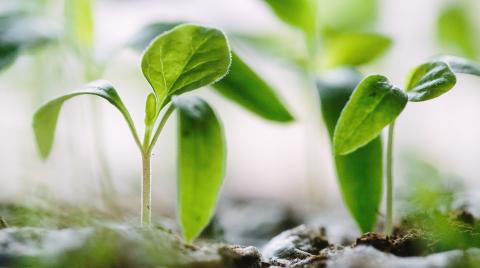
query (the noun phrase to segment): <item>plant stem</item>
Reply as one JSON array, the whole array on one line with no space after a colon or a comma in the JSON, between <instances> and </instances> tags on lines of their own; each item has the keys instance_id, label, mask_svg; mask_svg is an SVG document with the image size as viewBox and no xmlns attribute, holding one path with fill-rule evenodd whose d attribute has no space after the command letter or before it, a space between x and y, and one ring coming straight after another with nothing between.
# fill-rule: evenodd
<instances>
[{"instance_id":1,"label":"plant stem","mask_svg":"<svg viewBox=\"0 0 480 268\"><path fill-rule=\"evenodd\" d=\"M386 212L385 233L387 235L392 235L393 231L393 141L395 121L389 125L388 132L387 156L386 162L387 160L386 167Z\"/></svg>"},{"instance_id":2,"label":"plant stem","mask_svg":"<svg viewBox=\"0 0 480 268\"><path fill-rule=\"evenodd\" d=\"M147 152L142 153L142 171L143 175L142 186L142 195L141 200L142 204L141 215L141 225L146 226L150 225L151 221L151 166L150 168L151 160L151 154Z\"/></svg>"}]
</instances>

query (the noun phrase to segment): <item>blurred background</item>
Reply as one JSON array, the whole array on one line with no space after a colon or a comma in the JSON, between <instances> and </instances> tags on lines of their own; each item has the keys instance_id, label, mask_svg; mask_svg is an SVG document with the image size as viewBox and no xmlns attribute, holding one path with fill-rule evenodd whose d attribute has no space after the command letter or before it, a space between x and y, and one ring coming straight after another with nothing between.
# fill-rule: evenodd
<instances>
[{"instance_id":1,"label":"blurred background","mask_svg":"<svg viewBox=\"0 0 480 268\"><path fill-rule=\"evenodd\" d=\"M277 91L296 119L293 123L282 124L266 121L227 100L208 88L195 92L207 98L223 121L228 143L228 169L222 196L241 199L256 198L276 200L287 203L309 203L320 209L340 208L340 213L347 213L342 203L334 173L327 132L318 115L311 114L304 92L313 86L282 58L269 56L243 42L241 36L275 34L286 38L288 47L296 47L302 37L296 30L281 22L262 0L97 0L94 4L95 38L95 59L105 64L101 77L113 83L129 109L139 130L143 134L144 99L151 89L141 73L139 54L127 46L132 37L147 24L160 21L167 22L185 21L214 26L223 29L238 52ZM103 206L102 191L114 188L122 205L134 212L140 203L140 184L141 160L129 131L120 114L104 101L88 97L75 99L64 106L59 121L53 152L47 161L41 160L36 149L31 124L35 109L50 98L66 93L88 81L81 62L64 39L26 51L0 73L0 202L45 198L76 204ZM480 80L462 75L456 88L440 98L420 104L410 103L397 122L395 147L396 183L407 189L413 186L406 177L413 161L428 161L443 174L450 174L466 186L469 202L480 203L480 170L478 166L480 155ZM453 4L467 5L474 25L480 25L475 11L480 9L479 1L441 0L379 0L366 12L352 8L347 1L322 0L337 13L324 12L325 19L331 14L339 14L336 19L355 19L356 12L363 12L367 30L381 33L393 39L393 44L383 57L360 69L365 74L383 73L399 86L410 69L437 54L447 52L476 58L480 52L480 46L459 50L439 42L437 24L442 10ZM175 206L176 150L175 121L171 119L159 140L153 156L153 203L155 212L173 216ZM39 21L29 25L40 35L62 34L66 25L63 0L0 0L0 13L23 11ZM113 186L104 185L104 177L111 178Z\"/></svg>"}]
</instances>

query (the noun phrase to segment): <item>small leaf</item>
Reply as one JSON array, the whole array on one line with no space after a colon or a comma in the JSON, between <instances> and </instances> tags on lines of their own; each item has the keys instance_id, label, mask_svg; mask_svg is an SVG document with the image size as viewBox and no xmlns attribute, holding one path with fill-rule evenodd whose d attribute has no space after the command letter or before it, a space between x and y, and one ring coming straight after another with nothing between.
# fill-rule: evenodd
<instances>
[{"instance_id":1,"label":"small leaf","mask_svg":"<svg viewBox=\"0 0 480 268\"><path fill-rule=\"evenodd\" d=\"M183 22L155 22L144 27L138 32L134 36L128 43L127 45L132 48L140 52L147 48L150 43L159 35L174 28Z\"/></svg>"},{"instance_id":2,"label":"small leaf","mask_svg":"<svg viewBox=\"0 0 480 268\"><path fill-rule=\"evenodd\" d=\"M468 7L460 3L455 3L443 9L438 17L437 28L438 39L445 47L453 49L457 52L462 53L462 55L472 58L476 58L478 54L477 49L478 46L476 42L476 31L473 20L469 15Z\"/></svg>"},{"instance_id":3,"label":"small leaf","mask_svg":"<svg viewBox=\"0 0 480 268\"><path fill-rule=\"evenodd\" d=\"M85 86L74 92L57 98L50 101L38 109L34 115L33 120L33 127L38 147L41 155L44 159L48 157L52 148L57 122L60 111L65 101L77 96L84 95L95 95L105 99L117 108L122 114L131 129L135 129L133 122L129 113L118 94L111 84L107 81L99 80Z\"/></svg>"},{"instance_id":4,"label":"small leaf","mask_svg":"<svg viewBox=\"0 0 480 268\"><path fill-rule=\"evenodd\" d=\"M451 56L441 56L436 58L436 60L441 61L442 61L448 64L452 70L456 73L468 74L478 76L480 76L480 64L476 62L461 57Z\"/></svg>"},{"instance_id":5,"label":"small leaf","mask_svg":"<svg viewBox=\"0 0 480 268\"><path fill-rule=\"evenodd\" d=\"M356 66L368 63L381 55L390 47L392 43L391 39L379 34L355 33L348 34L342 34L334 36L326 40L326 45L324 59L324 65L327 67L335 67L345 65Z\"/></svg>"},{"instance_id":6,"label":"small leaf","mask_svg":"<svg viewBox=\"0 0 480 268\"><path fill-rule=\"evenodd\" d=\"M356 88L341 114L335 129L334 138L334 151L336 155L344 155L355 151L377 137L385 127L396 119L406 106L408 99L406 94L401 90L393 85L386 77L379 75L373 75L363 79Z\"/></svg>"},{"instance_id":7,"label":"small leaf","mask_svg":"<svg viewBox=\"0 0 480 268\"><path fill-rule=\"evenodd\" d=\"M70 39L70 41L79 51L84 52L93 48L94 42L94 22L92 4L92 0L65 0L65 15L67 27L67 35Z\"/></svg>"},{"instance_id":8,"label":"small leaf","mask_svg":"<svg viewBox=\"0 0 480 268\"><path fill-rule=\"evenodd\" d=\"M225 140L222 126L211 107L204 101L196 97L175 97L173 103L178 111L178 206L179 216L184 238L188 241L193 241L207 225L213 215L225 172L226 152Z\"/></svg>"},{"instance_id":9,"label":"small leaf","mask_svg":"<svg viewBox=\"0 0 480 268\"><path fill-rule=\"evenodd\" d=\"M314 37L317 33L318 27L318 0L265 0L266 3L271 7L274 12L281 20L290 25L302 30L306 35L310 37Z\"/></svg>"},{"instance_id":10,"label":"small leaf","mask_svg":"<svg viewBox=\"0 0 480 268\"><path fill-rule=\"evenodd\" d=\"M232 63L229 74L213 86L216 90L226 97L236 102L252 112L264 118L275 121L284 122L289 122L294 119L276 93L267 83L263 80L245 63L234 53L232 53Z\"/></svg>"},{"instance_id":11,"label":"small leaf","mask_svg":"<svg viewBox=\"0 0 480 268\"><path fill-rule=\"evenodd\" d=\"M146 101L145 110L145 125L149 126L153 125L153 124L155 120L157 108L156 107L156 98L154 93L150 93L147 97Z\"/></svg>"},{"instance_id":12,"label":"small leaf","mask_svg":"<svg viewBox=\"0 0 480 268\"><path fill-rule=\"evenodd\" d=\"M446 63L438 61L433 61L421 65L412 70L407 80L406 89L410 101L416 102L429 100L437 97L449 91L456 83L456 76Z\"/></svg>"},{"instance_id":13,"label":"small leaf","mask_svg":"<svg viewBox=\"0 0 480 268\"><path fill-rule=\"evenodd\" d=\"M148 47L143 55L142 64L142 69L143 73L155 92L161 109L167 103L173 94L178 95L187 91L193 90L213 83L219 80L227 74L231 62L230 49L225 35L220 30L189 24L184 24L173 28L173 29L158 36Z\"/></svg>"},{"instance_id":14,"label":"small leaf","mask_svg":"<svg viewBox=\"0 0 480 268\"><path fill-rule=\"evenodd\" d=\"M366 145L352 153L345 155L339 155L335 156L335 162L337 177L344 202L363 233L373 230L376 223L382 195L382 163L383 155L381 138L377 137ZM341 112L359 81L360 82L362 77L357 71L350 69L339 69L323 75L317 81L317 86L320 94L321 102L322 114L332 141L336 124Z\"/></svg>"}]
</instances>

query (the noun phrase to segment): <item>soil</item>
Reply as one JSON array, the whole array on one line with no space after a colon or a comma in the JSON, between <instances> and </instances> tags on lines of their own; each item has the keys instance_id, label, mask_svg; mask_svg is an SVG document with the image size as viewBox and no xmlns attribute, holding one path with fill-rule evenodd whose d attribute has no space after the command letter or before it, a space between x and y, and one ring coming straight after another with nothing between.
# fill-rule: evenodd
<instances>
[{"instance_id":1,"label":"soil","mask_svg":"<svg viewBox=\"0 0 480 268\"><path fill-rule=\"evenodd\" d=\"M480 222L472 214L465 210L458 210L446 214L436 213L413 215L405 218L395 230L393 236L386 236L380 233L371 232L358 237L355 241L340 245L328 240L328 229L315 225L301 225L284 231L260 246L245 246L214 242L210 239L202 238L193 245L186 243L174 232L159 226L147 229L123 225L89 222L83 225L78 222L71 227L64 228L65 223L57 223L54 228L36 227L10 227L0 216L0 267L166 267L237 268L298 267L310 268L331 267L480 267ZM236 230L236 234L248 233L252 241L260 241L265 238L267 233L282 227L278 225L265 227L271 220L259 217L255 222L255 226L262 227L260 240L254 238L251 229ZM281 217L292 217L290 212L275 207L275 213L266 215L276 215L275 222L293 222ZM38 215L24 222L28 225L31 221L44 216ZM254 211L244 209L244 215L249 213L253 215ZM215 233L220 224L212 227ZM4 213L8 220L12 215Z\"/></svg>"}]
</instances>

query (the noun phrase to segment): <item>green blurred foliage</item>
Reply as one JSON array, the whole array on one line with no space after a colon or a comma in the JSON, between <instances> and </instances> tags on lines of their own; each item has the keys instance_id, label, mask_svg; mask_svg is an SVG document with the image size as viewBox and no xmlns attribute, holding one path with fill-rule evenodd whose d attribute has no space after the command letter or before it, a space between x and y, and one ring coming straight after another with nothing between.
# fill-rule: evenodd
<instances>
[{"instance_id":1,"label":"green blurred foliage","mask_svg":"<svg viewBox=\"0 0 480 268\"><path fill-rule=\"evenodd\" d=\"M464 2L457 2L443 8L437 20L437 35L440 42L447 50L471 58L478 58L479 48L480 43L476 33L480 33L473 20L470 6Z\"/></svg>"}]
</instances>

